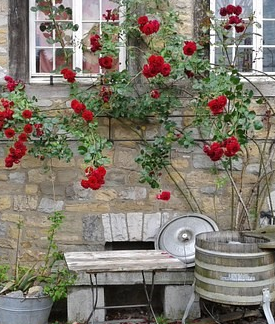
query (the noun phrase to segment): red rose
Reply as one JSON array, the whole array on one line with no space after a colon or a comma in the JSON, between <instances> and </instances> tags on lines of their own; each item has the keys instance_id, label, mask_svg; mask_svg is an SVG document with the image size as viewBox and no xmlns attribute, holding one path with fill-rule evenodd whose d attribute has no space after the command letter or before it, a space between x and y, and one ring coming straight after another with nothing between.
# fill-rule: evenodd
<instances>
[{"instance_id":1,"label":"red rose","mask_svg":"<svg viewBox=\"0 0 275 324\"><path fill-rule=\"evenodd\" d=\"M71 107L74 111L75 113L79 114L85 111L86 107L85 104L82 103L75 99L73 99L71 103Z\"/></svg>"},{"instance_id":2,"label":"red rose","mask_svg":"<svg viewBox=\"0 0 275 324\"><path fill-rule=\"evenodd\" d=\"M226 8L227 14L230 15L234 13L235 11L236 10L234 5L229 4Z\"/></svg>"},{"instance_id":3,"label":"red rose","mask_svg":"<svg viewBox=\"0 0 275 324\"><path fill-rule=\"evenodd\" d=\"M149 21L147 16L141 16L137 19L139 20L137 21L139 25L144 25Z\"/></svg>"},{"instance_id":4,"label":"red rose","mask_svg":"<svg viewBox=\"0 0 275 324\"><path fill-rule=\"evenodd\" d=\"M33 129L31 124L26 124L24 127L24 132L28 134L32 133L32 131Z\"/></svg>"},{"instance_id":5,"label":"red rose","mask_svg":"<svg viewBox=\"0 0 275 324\"><path fill-rule=\"evenodd\" d=\"M225 28L223 29L229 30L233 27L227 22L223 27Z\"/></svg>"},{"instance_id":6,"label":"red rose","mask_svg":"<svg viewBox=\"0 0 275 324\"><path fill-rule=\"evenodd\" d=\"M147 35L150 35L157 32L159 29L160 25L158 21L157 20L154 20L150 21L145 24L140 25L139 28L141 31L142 32Z\"/></svg>"},{"instance_id":7,"label":"red rose","mask_svg":"<svg viewBox=\"0 0 275 324\"><path fill-rule=\"evenodd\" d=\"M224 106L220 105L217 99L215 99L211 100L208 104L208 105L213 115L217 115L223 113L224 109Z\"/></svg>"},{"instance_id":8,"label":"red rose","mask_svg":"<svg viewBox=\"0 0 275 324\"><path fill-rule=\"evenodd\" d=\"M19 140L23 142L27 141L28 138L26 133L21 133L18 137Z\"/></svg>"},{"instance_id":9,"label":"red rose","mask_svg":"<svg viewBox=\"0 0 275 324\"><path fill-rule=\"evenodd\" d=\"M93 112L89 110L84 110L84 112L82 114L82 118L87 122L91 122L93 120L94 116Z\"/></svg>"},{"instance_id":10,"label":"red rose","mask_svg":"<svg viewBox=\"0 0 275 324\"><path fill-rule=\"evenodd\" d=\"M192 41L186 41L184 42L185 44L183 48L183 51L185 55L190 56L194 54L194 53L197 49L196 43Z\"/></svg>"},{"instance_id":11,"label":"red rose","mask_svg":"<svg viewBox=\"0 0 275 324\"><path fill-rule=\"evenodd\" d=\"M222 144L225 149L224 148L224 153L227 157L231 157L235 155L240 149L240 145L236 137L232 136L224 141L223 144Z\"/></svg>"},{"instance_id":12,"label":"red rose","mask_svg":"<svg viewBox=\"0 0 275 324\"><path fill-rule=\"evenodd\" d=\"M225 106L227 102L227 100L226 96L222 95L217 98L218 102L221 106Z\"/></svg>"},{"instance_id":13,"label":"red rose","mask_svg":"<svg viewBox=\"0 0 275 324\"><path fill-rule=\"evenodd\" d=\"M232 16L230 17L228 22L230 23L228 24L239 24L242 20L237 16Z\"/></svg>"},{"instance_id":14,"label":"red rose","mask_svg":"<svg viewBox=\"0 0 275 324\"><path fill-rule=\"evenodd\" d=\"M96 52L97 50L101 50L102 46L99 41L100 40L100 36L96 34L95 35L91 35L90 39L91 49L92 52Z\"/></svg>"},{"instance_id":15,"label":"red rose","mask_svg":"<svg viewBox=\"0 0 275 324\"><path fill-rule=\"evenodd\" d=\"M63 77L70 83L74 83L75 81L75 79L76 73L71 70L67 68L65 68L61 70L61 74L63 74Z\"/></svg>"},{"instance_id":16,"label":"red rose","mask_svg":"<svg viewBox=\"0 0 275 324\"><path fill-rule=\"evenodd\" d=\"M14 137L15 133L15 132L12 128L8 128L6 129L5 129L4 133L7 138L10 138Z\"/></svg>"},{"instance_id":17,"label":"red rose","mask_svg":"<svg viewBox=\"0 0 275 324\"><path fill-rule=\"evenodd\" d=\"M234 12L238 17L242 12L242 7L239 5L238 4L235 8Z\"/></svg>"},{"instance_id":18,"label":"red rose","mask_svg":"<svg viewBox=\"0 0 275 324\"><path fill-rule=\"evenodd\" d=\"M155 34L157 31L158 33L159 27L160 29L160 24L158 20L152 20L151 23L153 26Z\"/></svg>"},{"instance_id":19,"label":"red rose","mask_svg":"<svg viewBox=\"0 0 275 324\"><path fill-rule=\"evenodd\" d=\"M32 111L27 109L23 111L22 114L23 118L28 119L32 117Z\"/></svg>"},{"instance_id":20,"label":"red rose","mask_svg":"<svg viewBox=\"0 0 275 324\"><path fill-rule=\"evenodd\" d=\"M141 32L148 36L149 35L150 35L154 33L154 27L150 22L144 25L141 25L139 28Z\"/></svg>"},{"instance_id":21,"label":"red rose","mask_svg":"<svg viewBox=\"0 0 275 324\"><path fill-rule=\"evenodd\" d=\"M158 200L162 200L166 201L170 200L171 194L169 191L162 191L161 193L156 196L156 197Z\"/></svg>"},{"instance_id":22,"label":"red rose","mask_svg":"<svg viewBox=\"0 0 275 324\"><path fill-rule=\"evenodd\" d=\"M212 146L206 145L205 145L203 149L204 153L205 153L209 156L212 161L217 161L221 159L224 153L223 148L222 150L221 144L217 142L214 142L210 145Z\"/></svg>"},{"instance_id":23,"label":"red rose","mask_svg":"<svg viewBox=\"0 0 275 324\"><path fill-rule=\"evenodd\" d=\"M93 175L88 178L89 186L92 190L98 190L101 186L101 185L98 181L97 177L94 175Z\"/></svg>"},{"instance_id":24,"label":"red rose","mask_svg":"<svg viewBox=\"0 0 275 324\"><path fill-rule=\"evenodd\" d=\"M160 96L160 92L157 90L152 90L150 93L151 97L155 99L158 99Z\"/></svg>"},{"instance_id":25,"label":"red rose","mask_svg":"<svg viewBox=\"0 0 275 324\"><path fill-rule=\"evenodd\" d=\"M161 66L165 63L164 58L161 56L155 55L151 55L148 59L148 63L153 66L158 67L159 71L161 70Z\"/></svg>"},{"instance_id":26,"label":"red rose","mask_svg":"<svg viewBox=\"0 0 275 324\"><path fill-rule=\"evenodd\" d=\"M14 111L8 108L9 109L6 109L4 113L5 117L5 118L10 120L14 118L13 117Z\"/></svg>"},{"instance_id":27,"label":"red rose","mask_svg":"<svg viewBox=\"0 0 275 324\"><path fill-rule=\"evenodd\" d=\"M107 56L99 58L99 65L103 68L107 69L111 69L113 64L113 60L111 56Z\"/></svg>"},{"instance_id":28,"label":"red rose","mask_svg":"<svg viewBox=\"0 0 275 324\"><path fill-rule=\"evenodd\" d=\"M223 95L221 96L219 96L219 97L208 102L208 105L213 115L217 115L223 113L225 106L227 102L227 98Z\"/></svg>"},{"instance_id":29,"label":"red rose","mask_svg":"<svg viewBox=\"0 0 275 324\"><path fill-rule=\"evenodd\" d=\"M13 168L14 158L13 160L12 156L8 155L5 159L5 167L11 168L12 166Z\"/></svg>"},{"instance_id":30,"label":"red rose","mask_svg":"<svg viewBox=\"0 0 275 324\"><path fill-rule=\"evenodd\" d=\"M86 189L88 189L90 186L89 181L85 179L82 179L81 182L81 186Z\"/></svg>"},{"instance_id":31,"label":"red rose","mask_svg":"<svg viewBox=\"0 0 275 324\"><path fill-rule=\"evenodd\" d=\"M221 7L223 8L220 8L220 15L222 16L226 16L227 15L227 11L225 7Z\"/></svg>"},{"instance_id":32,"label":"red rose","mask_svg":"<svg viewBox=\"0 0 275 324\"><path fill-rule=\"evenodd\" d=\"M106 170L104 166L100 166L94 171L96 172L102 176L103 178L105 176L107 171Z\"/></svg>"},{"instance_id":33,"label":"red rose","mask_svg":"<svg viewBox=\"0 0 275 324\"><path fill-rule=\"evenodd\" d=\"M171 67L169 63L164 63L161 68L161 73L164 77L169 76L171 71Z\"/></svg>"},{"instance_id":34,"label":"red rose","mask_svg":"<svg viewBox=\"0 0 275 324\"><path fill-rule=\"evenodd\" d=\"M237 25L236 24L235 29L237 33L242 33L245 29L245 24L243 23L239 25Z\"/></svg>"},{"instance_id":35,"label":"red rose","mask_svg":"<svg viewBox=\"0 0 275 324\"><path fill-rule=\"evenodd\" d=\"M158 73L158 69L154 69L154 67L147 64L145 64L142 71L143 75L147 78L150 78L156 76Z\"/></svg>"}]
</instances>

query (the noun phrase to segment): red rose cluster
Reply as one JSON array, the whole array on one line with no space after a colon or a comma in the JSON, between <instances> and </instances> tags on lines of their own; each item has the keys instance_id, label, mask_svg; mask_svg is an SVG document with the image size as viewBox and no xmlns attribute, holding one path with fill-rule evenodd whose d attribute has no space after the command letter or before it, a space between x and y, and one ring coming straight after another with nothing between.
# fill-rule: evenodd
<instances>
[{"instance_id":1,"label":"red rose cluster","mask_svg":"<svg viewBox=\"0 0 275 324\"><path fill-rule=\"evenodd\" d=\"M74 83L76 81L75 79L76 73L71 70L67 68L65 68L61 70L61 73L66 80L70 83Z\"/></svg>"},{"instance_id":2,"label":"red rose cluster","mask_svg":"<svg viewBox=\"0 0 275 324\"><path fill-rule=\"evenodd\" d=\"M140 31L146 35L148 35L147 36L152 34L158 32L158 31L160 27L160 22L159 24L158 20L149 20L147 16L142 16L138 18L138 22Z\"/></svg>"},{"instance_id":3,"label":"red rose cluster","mask_svg":"<svg viewBox=\"0 0 275 324\"><path fill-rule=\"evenodd\" d=\"M197 48L196 43L192 41L185 41L184 44L183 49L183 53L188 56L191 56L196 52Z\"/></svg>"},{"instance_id":4,"label":"red rose cluster","mask_svg":"<svg viewBox=\"0 0 275 324\"><path fill-rule=\"evenodd\" d=\"M162 191L161 193L156 196L156 197L158 200L162 200L166 201L170 200L171 194L169 191Z\"/></svg>"},{"instance_id":5,"label":"red rose cluster","mask_svg":"<svg viewBox=\"0 0 275 324\"><path fill-rule=\"evenodd\" d=\"M27 147L26 146L22 140L19 140L15 142L13 147L10 147L9 152L9 153L5 159L5 167L11 168L12 166L13 168L13 164L17 164L19 163L21 158L25 155L27 151Z\"/></svg>"},{"instance_id":6,"label":"red rose cluster","mask_svg":"<svg viewBox=\"0 0 275 324\"><path fill-rule=\"evenodd\" d=\"M235 6L230 4L226 7L224 7L220 8L220 15L224 17L227 16L228 16L228 18L224 26L224 28L228 30L232 28L232 26L234 26L237 33L242 33L245 29L245 21L238 16L242 13L242 7L239 5Z\"/></svg>"},{"instance_id":7,"label":"red rose cluster","mask_svg":"<svg viewBox=\"0 0 275 324\"><path fill-rule=\"evenodd\" d=\"M6 99L2 98L1 97L0 104L4 109L3 111L0 111L0 130L2 130L5 124L8 120L12 120L13 118L14 111L11 109L14 105L13 101L10 101Z\"/></svg>"},{"instance_id":8,"label":"red rose cluster","mask_svg":"<svg viewBox=\"0 0 275 324\"><path fill-rule=\"evenodd\" d=\"M5 159L5 167L11 168L14 164L18 164L21 158L26 154L27 150L25 143L29 139L29 134L33 133L34 128L35 126L36 132L32 135L37 136L41 136L43 133L42 129L42 124L36 124L32 125L31 120L33 113L30 109L26 109L21 112L21 117L26 120L26 124L24 125L23 130L18 136L16 133L16 127L19 127L15 123L15 128L12 127L12 122L14 118L14 102L8 100L4 98L0 98L0 131L3 131L4 135L7 139L15 140L13 146L9 148L9 153ZM9 91L13 91L17 85L21 82L16 81L8 75L5 79L7 83L7 87ZM38 134L36 127L37 125L41 125L39 127L40 132ZM22 83L22 84L24 88L24 84Z\"/></svg>"},{"instance_id":9,"label":"red rose cluster","mask_svg":"<svg viewBox=\"0 0 275 324\"><path fill-rule=\"evenodd\" d=\"M104 57L100 57L99 60L99 65L103 68L107 69L111 69L113 64L113 58L110 56L106 56Z\"/></svg>"},{"instance_id":10,"label":"red rose cluster","mask_svg":"<svg viewBox=\"0 0 275 324\"><path fill-rule=\"evenodd\" d=\"M100 36L97 34L93 34L95 35L91 35L90 40L91 50L93 53L97 51L102 49L102 45L100 43Z\"/></svg>"},{"instance_id":11,"label":"red rose cluster","mask_svg":"<svg viewBox=\"0 0 275 324\"><path fill-rule=\"evenodd\" d=\"M91 167L87 167L85 171L85 176L86 174L87 179L82 179L81 182L81 186L86 189L89 189L96 190L100 189L103 184L105 183L105 179L104 178L106 174L106 168L105 170L104 166L99 166L99 167L95 169Z\"/></svg>"},{"instance_id":12,"label":"red rose cluster","mask_svg":"<svg viewBox=\"0 0 275 324\"><path fill-rule=\"evenodd\" d=\"M217 115L223 113L225 107L227 103L227 99L226 96L222 95L218 97L210 101L209 101L207 105L208 105L213 115Z\"/></svg>"},{"instance_id":13,"label":"red rose cluster","mask_svg":"<svg viewBox=\"0 0 275 324\"><path fill-rule=\"evenodd\" d=\"M76 99L73 99L71 102L71 107L74 111L75 113L80 115L81 113L82 118L87 122L91 122L93 120L94 116L93 112L87 109L85 104L80 102Z\"/></svg>"},{"instance_id":14,"label":"red rose cluster","mask_svg":"<svg viewBox=\"0 0 275 324\"><path fill-rule=\"evenodd\" d=\"M116 21L114 20L119 20L119 15L116 9L112 10L113 9L107 9L106 12L106 14L103 14L103 18L105 18L108 23L109 20Z\"/></svg>"},{"instance_id":15,"label":"red rose cluster","mask_svg":"<svg viewBox=\"0 0 275 324\"><path fill-rule=\"evenodd\" d=\"M104 102L109 102L110 98L112 94L112 93L111 89L104 86L102 86L102 87L99 94L102 98Z\"/></svg>"},{"instance_id":16,"label":"red rose cluster","mask_svg":"<svg viewBox=\"0 0 275 324\"><path fill-rule=\"evenodd\" d=\"M171 67L169 63L165 63L164 58L161 56L155 55L151 55L148 59L148 64L145 64L142 71L143 75L147 78L155 77L158 73L162 74L164 77L169 76L171 71Z\"/></svg>"},{"instance_id":17,"label":"red rose cluster","mask_svg":"<svg viewBox=\"0 0 275 324\"><path fill-rule=\"evenodd\" d=\"M214 142L209 146L210 145L205 145L203 149L204 153L206 153L208 157L209 156L212 161L216 161L220 160L223 156L224 155L228 157L231 157L235 155L240 149L240 145L236 137L233 136L229 138L220 143L218 142Z\"/></svg>"},{"instance_id":18,"label":"red rose cluster","mask_svg":"<svg viewBox=\"0 0 275 324\"><path fill-rule=\"evenodd\" d=\"M5 76L4 79L7 83L6 85L7 89L11 92L14 91L17 86L21 83L23 86L23 83L22 82L18 80L14 80L13 78L9 76Z\"/></svg>"}]
</instances>

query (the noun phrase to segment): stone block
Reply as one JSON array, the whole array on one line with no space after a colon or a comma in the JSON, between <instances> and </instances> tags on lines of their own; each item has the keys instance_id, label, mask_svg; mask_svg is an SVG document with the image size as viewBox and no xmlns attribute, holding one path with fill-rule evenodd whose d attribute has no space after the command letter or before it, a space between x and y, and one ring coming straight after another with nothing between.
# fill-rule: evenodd
<instances>
[{"instance_id":1,"label":"stone block","mask_svg":"<svg viewBox=\"0 0 275 324\"><path fill-rule=\"evenodd\" d=\"M192 285L169 285L165 286L164 297L164 303L163 307L164 311L164 316L170 319L181 319L185 312L187 306L192 294L194 293L194 289ZM188 319L192 319L199 318L200 314L199 297L195 294L195 300L192 305L188 314Z\"/></svg>"},{"instance_id":2,"label":"stone block","mask_svg":"<svg viewBox=\"0 0 275 324\"><path fill-rule=\"evenodd\" d=\"M127 223L128 227L129 239L131 241L142 241L142 231L143 225L142 227L143 219L143 213L127 213Z\"/></svg>"},{"instance_id":3,"label":"stone block","mask_svg":"<svg viewBox=\"0 0 275 324\"><path fill-rule=\"evenodd\" d=\"M39 211L47 213L52 213L56 211L60 211L63 210L64 202L65 201L55 201L51 199L47 198L42 198L38 207L38 211Z\"/></svg>"},{"instance_id":4,"label":"stone block","mask_svg":"<svg viewBox=\"0 0 275 324\"><path fill-rule=\"evenodd\" d=\"M70 287L68 291L68 296L67 300L68 306L68 322L75 322L86 323L86 321L90 315L93 308L94 302L94 298L96 298L93 294L90 286L86 287L81 287L81 289L78 287ZM94 315L88 323L93 323L93 321L105 321L105 309L100 309L95 311ZM97 291L97 307L101 307L105 305L104 294L104 288L98 287Z\"/></svg>"},{"instance_id":5,"label":"stone block","mask_svg":"<svg viewBox=\"0 0 275 324\"><path fill-rule=\"evenodd\" d=\"M161 213L153 213L151 214L145 214L144 217L143 239L143 241L154 241L156 236L157 236L159 229L161 225Z\"/></svg>"},{"instance_id":6,"label":"stone block","mask_svg":"<svg viewBox=\"0 0 275 324\"><path fill-rule=\"evenodd\" d=\"M10 209L12 204L11 199L11 197L9 196L1 196L0 199L0 211L7 210L5 209Z\"/></svg>"},{"instance_id":7,"label":"stone block","mask_svg":"<svg viewBox=\"0 0 275 324\"><path fill-rule=\"evenodd\" d=\"M126 215L122 213L117 213L119 214L110 214L110 218L111 222L112 230L113 241L128 241L129 239L127 231Z\"/></svg>"}]
</instances>

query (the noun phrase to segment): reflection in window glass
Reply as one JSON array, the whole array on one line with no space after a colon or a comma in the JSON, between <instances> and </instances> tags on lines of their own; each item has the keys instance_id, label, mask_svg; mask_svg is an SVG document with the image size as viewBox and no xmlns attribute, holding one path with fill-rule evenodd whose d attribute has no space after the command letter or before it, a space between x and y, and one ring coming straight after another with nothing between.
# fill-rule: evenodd
<instances>
[{"instance_id":1,"label":"reflection in window glass","mask_svg":"<svg viewBox=\"0 0 275 324\"><path fill-rule=\"evenodd\" d=\"M275 72L275 48L264 48L263 53L263 71L266 72Z\"/></svg>"},{"instance_id":2,"label":"reflection in window glass","mask_svg":"<svg viewBox=\"0 0 275 324\"><path fill-rule=\"evenodd\" d=\"M252 48L240 48L238 53L236 57L237 59L235 63L236 67L240 70L238 71L246 72L250 72L252 69L253 57L253 53Z\"/></svg>"},{"instance_id":3,"label":"reflection in window glass","mask_svg":"<svg viewBox=\"0 0 275 324\"><path fill-rule=\"evenodd\" d=\"M100 2L97 0L84 0L83 3L82 9L82 13L83 17L82 20L99 20L100 16Z\"/></svg>"},{"instance_id":4,"label":"reflection in window glass","mask_svg":"<svg viewBox=\"0 0 275 324\"><path fill-rule=\"evenodd\" d=\"M53 69L53 54L51 49L40 49L36 51L36 72L39 73L39 72L44 73L48 73L52 71Z\"/></svg>"}]
</instances>

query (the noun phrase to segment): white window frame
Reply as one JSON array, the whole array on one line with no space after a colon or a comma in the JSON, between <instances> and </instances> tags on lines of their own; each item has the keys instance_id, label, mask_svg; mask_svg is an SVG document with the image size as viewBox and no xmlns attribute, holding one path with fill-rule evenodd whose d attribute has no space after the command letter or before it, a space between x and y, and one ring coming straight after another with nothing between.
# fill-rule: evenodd
<instances>
[{"instance_id":1,"label":"white window frame","mask_svg":"<svg viewBox=\"0 0 275 324\"><path fill-rule=\"evenodd\" d=\"M50 83L51 77L54 77L54 83L62 82L64 81L62 75L58 74L50 73L36 73L36 44L35 35L36 37L35 28L36 21L35 18L35 13L30 10L30 8L36 6L35 0L29 0L29 51L30 83ZM82 6L78 3L82 4L82 0L73 0L73 5L72 9L73 13L73 24L79 24L79 31L73 32L73 37L76 42L81 41L82 37L82 23L86 21L81 19L82 15ZM72 48L74 52L72 61L73 69L82 67L82 61L83 57L82 48L74 44ZM100 68L100 72L95 74L93 73L78 73L77 75L78 81L83 82L90 82L94 78L98 77L102 72ZM126 51L125 47L120 47L119 54L119 70L125 69L126 65ZM100 34L101 32L101 23L106 23L106 21L103 17L104 12L102 12L102 1L98 0L100 1ZM122 12L119 12L119 16L123 18ZM57 44L52 44L54 48ZM120 19L120 24L122 23L122 19Z\"/></svg>"},{"instance_id":2,"label":"white window frame","mask_svg":"<svg viewBox=\"0 0 275 324\"><path fill-rule=\"evenodd\" d=\"M257 27L257 24L253 24L253 43L252 48L256 50L253 51L252 64L252 72L243 72L243 74L248 75L256 76L257 78L261 77L262 79L269 78L265 75L275 75L275 72L263 72L263 48L265 47L263 43L262 28ZM254 13L257 22L262 26L263 21L274 21L275 17L271 19L263 18L263 0L252 0L253 9L251 7L251 13ZM215 45L210 45L210 61L213 65L215 62ZM210 0L210 10L215 12L216 4L216 0ZM210 32L210 44L215 44L215 36L213 32ZM233 0L229 3L237 6L240 1L236 0ZM268 45L267 47L271 48L275 48L275 45ZM234 47L233 49L233 56L234 54ZM274 32L274 38L275 36L275 30ZM246 48L248 46L243 46Z\"/></svg>"}]
</instances>

